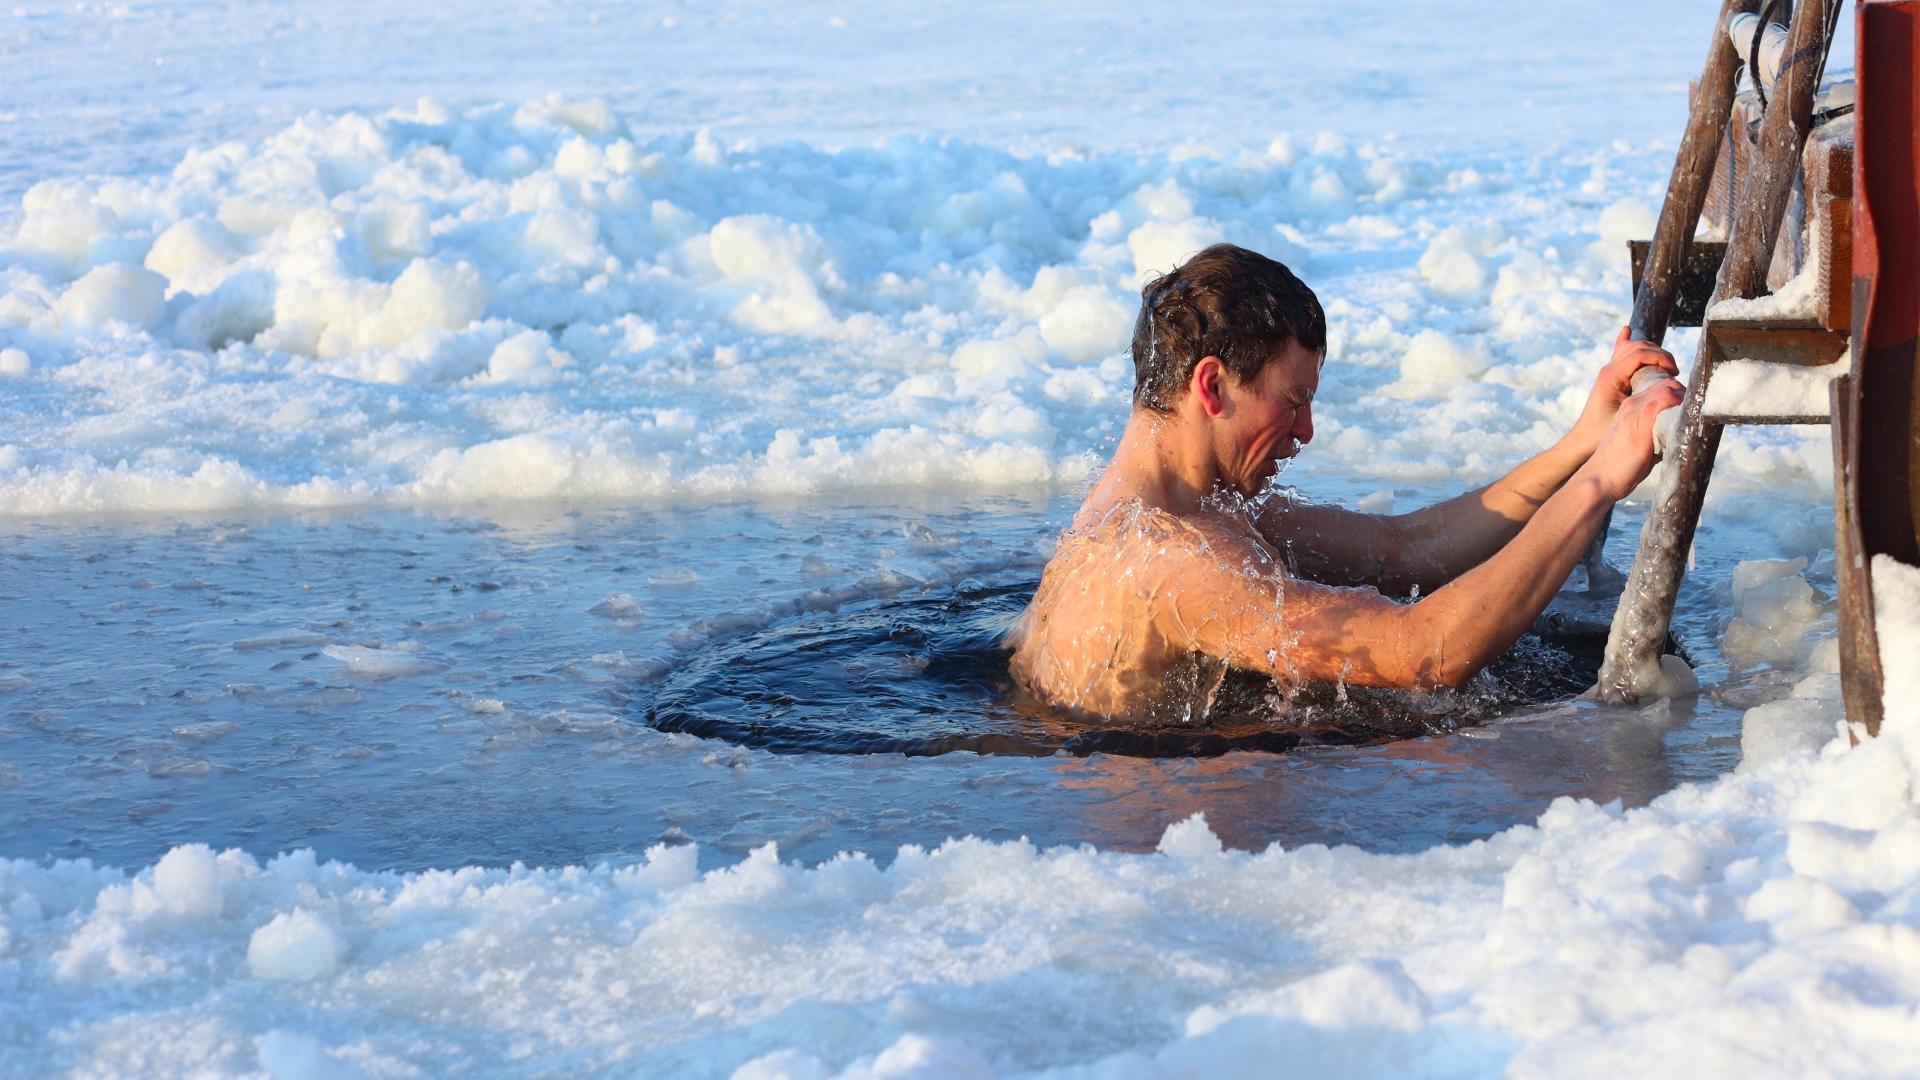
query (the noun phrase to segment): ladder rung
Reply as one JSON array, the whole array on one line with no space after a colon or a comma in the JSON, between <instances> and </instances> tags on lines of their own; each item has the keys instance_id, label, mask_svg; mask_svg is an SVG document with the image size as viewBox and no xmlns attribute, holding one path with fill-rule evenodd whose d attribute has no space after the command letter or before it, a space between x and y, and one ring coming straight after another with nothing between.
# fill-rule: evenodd
<instances>
[{"instance_id":1,"label":"ladder rung","mask_svg":"<svg viewBox=\"0 0 1920 1080\"><path fill-rule=\"evenodd\" d=\"M1826 329L1811 317L1784 319L1710 319L1705 332L1714 344L1715 363L1736 359L1804 367L1831 364L1846 350L1847 333Z\"/></svg>"}]
</instances>

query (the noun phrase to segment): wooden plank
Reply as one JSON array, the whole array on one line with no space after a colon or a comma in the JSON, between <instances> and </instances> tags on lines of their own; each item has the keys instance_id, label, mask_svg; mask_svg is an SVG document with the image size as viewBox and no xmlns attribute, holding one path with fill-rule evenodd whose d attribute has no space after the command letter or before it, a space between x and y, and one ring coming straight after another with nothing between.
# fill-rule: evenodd
<instances>
[{"instance_id":1,"label":"wooden plank","mask_svg":"<svg viewBox=\"0 0 1920 1080\"><path fill-rule=\"evenodd\" d=\"M1836 378L1830 386L1835 477L1835 561L1842 695L1847 718L1863 727L1869 737L1877 735L1882 720L1884 678L1873 614L1870 572L1857 515L1859 488L1855 465L1858 460L1858 433L1854 410L1857 397L1851 373Z\"/></svg>"},{"instance_id":2,"label":"wooden plank","mask_svg":"<svg viewBox=\"0 0 1920 1080\"><path fill-rule=\"evenodd\" d=\"M1716 360L1743 359L1798 367L1822 366L1834 363L1847 350L1848 334L1823 327L1813 320L1789 322L1758 320L1716 319L1709 324L1707 331L1717 342Z\"/></svg>"},{"instance_id":3,"label":"wooden plank","mask_svg":"<svg viewBox=\"0 0 1920 1080\"><path fill-rule=\"evenodd\" d=\"M1810 226L1810 254L1820 275L1815 283L1816 309L1823 325L1836 330L1850 330L1852 314L1852 254L1851 199L1827 198L1814 204Z\"/></svg>"},{"instance_id":4,"label":"wooden plank","mask_svg":"<svg viewBox=\"0 0 1920 1080\"><path fill-rule=\"evenodd\" d=\"M1834 330L1851 330L1852 236L1851 220L1853 153L1851 121L1843 121L1818 130L1809 138L1803 169L1808 213L1807 230L1807 253L1815 274L1815 308L1822 325Z\"/></svg>"}]
</instances>

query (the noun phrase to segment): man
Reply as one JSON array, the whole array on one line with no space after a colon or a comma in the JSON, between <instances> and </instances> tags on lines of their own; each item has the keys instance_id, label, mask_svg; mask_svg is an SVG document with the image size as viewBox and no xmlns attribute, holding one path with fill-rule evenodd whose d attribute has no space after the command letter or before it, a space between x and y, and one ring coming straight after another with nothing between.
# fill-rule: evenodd
<instances>
[{"instance_id":1,"label":"man","mask_svg":"<svg viewBox=\"0 0 1920 1080\"><path fill-rule=\"evenodd\" d=\"M1202 719L1231 667L1268 675L1283 688L1318 681L1424 689L1457 688L1513 644L1550 601L1606 518L1607 510L1643 481L1654 463L1653 418L1682 399L1683 386L1670 377L1632 394L1632 372L1647 364L1678 373L1670 353L1621 335L1578 421L1555 445L1486 487L1412 513L1387 517L1310 504L1265 489L1281 464L1312 438L1312 403L1326 349L1326 318L1314 294L1285 267L1252 251L1222 243L1146 286L1132 344L1136 376L1133 412L1111 461L1063 537L1033 601L1009 635L1014 675L1032 692L1055 705L1112 718L1182 722ZM1382 593L1415 597L1402 604Z\"/></svg>"}]
</instances>

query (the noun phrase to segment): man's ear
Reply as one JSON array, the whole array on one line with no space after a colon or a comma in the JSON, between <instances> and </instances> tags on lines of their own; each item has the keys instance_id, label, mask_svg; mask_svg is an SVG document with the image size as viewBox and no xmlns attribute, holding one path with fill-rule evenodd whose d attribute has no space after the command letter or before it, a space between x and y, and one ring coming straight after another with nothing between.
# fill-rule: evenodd
<instances>
[{"instance_id":1,"label":"man's ear","mask_svg":"<svg viewBox=\"0 0 1920 1080\"><path fill-rule=\"evenodd\" d=\"M1190 377L1189 391L1209 417L1219 417L1229 412L1231 407L1227 397L1225 384L1228 372L1218 357L1209 355L1197 361Z\"/></svg>"}]
</instances>

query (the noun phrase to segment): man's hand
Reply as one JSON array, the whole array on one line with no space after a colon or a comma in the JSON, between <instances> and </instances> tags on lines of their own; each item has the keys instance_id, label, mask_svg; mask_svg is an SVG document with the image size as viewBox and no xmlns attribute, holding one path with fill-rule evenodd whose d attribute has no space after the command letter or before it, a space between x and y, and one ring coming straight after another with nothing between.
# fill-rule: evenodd
<instances>
[{"instance_id":1,"label":"man's hand","mask_svg":"<svg viewBox=\"0 0 1920 1080\"><path fill-rule=\"evenodd\" d=\"M1655 418L1662 412L1681 403L1686 392L1684 385L1674 378L1666 378L1650 384L1630 396L1617 408L1596 450L1577 474L1593 477L1610 498L1617 502L1631 493L1649 473L1656 459L1654 444ZM1619 361L1620 353L1616 352L1615 364L1608 365L1610 372Z\"/></svg>"},{"instance_id":2,"label":"man's hand","mask_svg":"<svg viewBox=\"0 0 1920 1080\"><path fill-rule=\"evenodd\" d=\"M1632 375L1642 367L1655 367L1677 378L1678 364L1669 352L1652 343L1631 340L1631 327L1623 327L1616 339L1611 359L1598 375L1581 416L1569 433L1566 443L1584 456L1593 454L1602 441L1622 406L1633 394Z\"/></svg>"}]
</instances>

